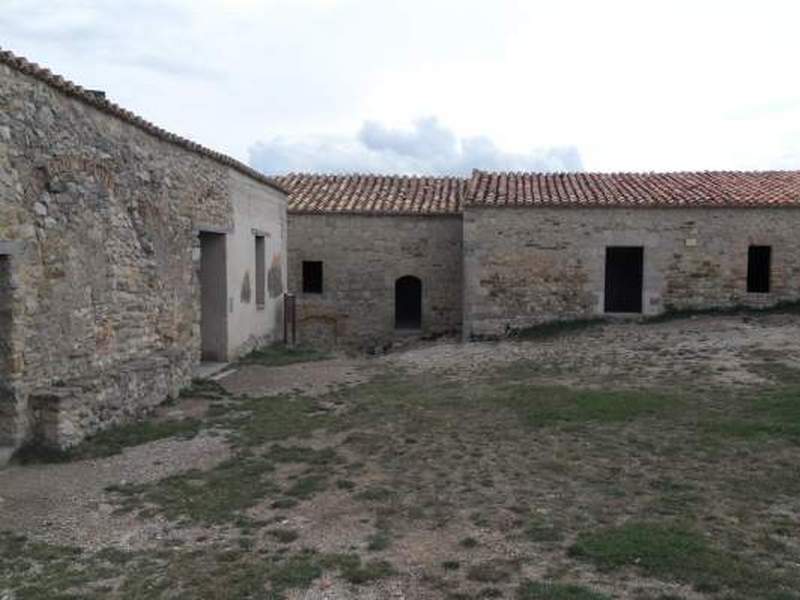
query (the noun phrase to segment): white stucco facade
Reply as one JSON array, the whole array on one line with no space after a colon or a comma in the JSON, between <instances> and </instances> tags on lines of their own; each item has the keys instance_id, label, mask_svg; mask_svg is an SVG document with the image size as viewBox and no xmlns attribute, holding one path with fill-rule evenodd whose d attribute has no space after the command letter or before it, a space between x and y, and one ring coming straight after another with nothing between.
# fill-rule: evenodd
<instances>
[{"instance_id":1,"label":"white stucco facade","mask_svg":"<svg viewBox=\"0 0 800 600\"><path fill-rule=\"evenodd\" d=\"M254 348L281 339L283 334L283 295L287 287L286 250L286 198L284 194L259 184L232 170L231 177L234 228L226 237L228 314L227 319L227 359L232 360L250 351ZM263 280L257 276L256 236L263 236ZM263 303L256 288L262 280Z\"/></svg>"}]
</instances>

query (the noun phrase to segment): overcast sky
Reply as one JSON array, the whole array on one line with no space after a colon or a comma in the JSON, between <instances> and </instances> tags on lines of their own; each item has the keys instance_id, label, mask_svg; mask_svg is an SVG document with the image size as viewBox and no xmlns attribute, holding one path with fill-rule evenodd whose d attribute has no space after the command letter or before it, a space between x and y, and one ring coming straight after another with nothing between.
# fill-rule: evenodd
<instances>
[{"instance_id":1,"label":"overcast sky","mask_svg":"<svg viewBox=\"0 0 800 600\"><path fill-rule=\"evenodd\" d=\"M800 168L800 40L800 1L634 0L479 0L0 0L0 45L90 88L105 89L112 100L168 129L243 160L270 174L287 170L464 173L474 167L501 170L664 170Z\"/></svg>"}]
</instances>

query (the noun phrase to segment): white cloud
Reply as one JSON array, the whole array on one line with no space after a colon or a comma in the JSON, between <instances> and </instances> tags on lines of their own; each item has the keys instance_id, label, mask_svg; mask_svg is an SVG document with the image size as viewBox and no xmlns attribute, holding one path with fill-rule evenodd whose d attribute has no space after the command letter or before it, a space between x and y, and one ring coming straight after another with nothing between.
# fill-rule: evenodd
<instances>
[{"instance_id":1,"label":"white cloud","mask_svg":"<svg viewBox=\"0 0 800 600\"><path fill-rule=\"evenodd\" d=\"M352 134L366 121L382 123L387 131L427 115L439 115L458 136L459 151L479 155L470 139L485 137L497 147L484 153L527 164L531 148L578 147L588 170L757 168L800 164L796 140L800 125L800 81L795 75L796 23L800 21L800 5L794 0L763 0L759 2L675 0L667 4L629 0L495 0L406 0L402 2L359 0L0 0L0 43L91 88L105 89L111 98L167 128L243 159L257 140L267 140L274 150L290 143L310 156L320 144L343 154L341 164L371 164L377 154L384 165L392 152L369 150ZM419 163L394 148L394 163L405 169ZM442 168L431 154L428 169Z\"/></svg>"},{"instance_id":2,"label":"white cloud","mask_svg":"<svg viewBox=\"0 0 800 600\"><path fill-rule=\"evenodd\" d=\"M460 138L433 117L416 120L412 129L394 129L373 121L365 122L355 137L312 136L290 139L279 137L255 144L250 150L250 164L266 173L277 174L302 171L337 173L352 172L449 175L468 175L472 169L528 171L573 171L582 169L578 150L572 147L539 149L524 153L507 152L500 149L487 136Z\"/></svg>"}]
</instances>

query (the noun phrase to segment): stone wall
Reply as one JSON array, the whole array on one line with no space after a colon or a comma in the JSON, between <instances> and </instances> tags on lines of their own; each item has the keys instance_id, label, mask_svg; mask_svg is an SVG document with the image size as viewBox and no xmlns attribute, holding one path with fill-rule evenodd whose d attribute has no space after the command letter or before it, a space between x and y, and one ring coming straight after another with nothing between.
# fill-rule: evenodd
<instances>
[{"instance_id":1,"label":"stone wall","mask_svg":"<svg viewBox=\"0 0 800 600\"><path fill-rule=\"evenodd\" d=\"M462 292L461 216L381 216L289 213L289 289L297 295L299 343L318 346L346 345L368 350L385 345L395 339L395 281L409 274L422 280L422 334L433 335L460 331ZM323 294L302 294L302 261L323 261Z\"/></svg>"},{"instance_id":2,"label":"stone wall","mask_svg":"<svg viewBox=\"0 0 800 600\"><path fill-rule=\"evenodd\" d=\"M0 371L1 404L0 447L14 447L36 432L51 432L55 444L65 446L109 424L139 415L186 385L200 356L197 229L235 230L233 191L241 174L225 162L158 136L131 117L121 118L8 65L0 64L0 248L15 248L10 258L12 327L10 337L2 342L10 347L7 369ZM60 415L54 430L53 415Z\"/></svg>"},{"instance_id":3,"label":"stone wall","mask_svg":"<svg viewBox=\"0 0 800 600\"><path fill-rule=\"evenodd\" d=\"M464 336L501 335L510 328L520 328L548 321L593 317L604 313L605 249L609 246L644 246L643 314L654 315L669 309L688 309L742 305L761 306L800 299L800 209L714 209L486 208L469 207L464 214L464 263L465 269ZM772 245L772 288L770 294L749 294L746 287L748 245Z\"/></svg>"}]
</instances>

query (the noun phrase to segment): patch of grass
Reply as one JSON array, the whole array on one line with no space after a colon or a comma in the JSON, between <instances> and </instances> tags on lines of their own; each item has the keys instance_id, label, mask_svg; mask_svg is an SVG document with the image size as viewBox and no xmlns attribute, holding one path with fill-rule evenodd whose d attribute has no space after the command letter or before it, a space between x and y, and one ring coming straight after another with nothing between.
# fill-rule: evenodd
<instances>
[{"instance_id":1,"label":"patch of grass","mask_svg":"<svg viewBox=\"0 0 800 600\"><path fill-rule=\"evenodd\" d=\"M524 529L524 534L527 539L533 542L542 543L560 542L564 536L562 529L551 523L547 523L537 518L530 518Z\"/></svg>"},{"instance_id":2,"label":"patch of grass","mask_svg":"<svg viewBox=\"0 0 800 600\"><path fill-rule=\"evenodd\" d=\"M726 587L739 591L778 591L779 583L773 578L751 567L742 560L711 546L704 536L697 532L677 525L646 523L627 523L621 526L581 533L569 551L571 556L591 562L602 570L612 570L624 567L636 567L649 576L666 580L675 580L694 585L696 589L716 590Z\"/></svg>"},{"instance_id":3,"label":"patch of grass","mask_svg":"<svg viewBox=\"0 0 800 600\"><path fill-rule=\"evenodd\" d=\"M387 488L379 486L373 486L364 490L356 495L356 498L372 502L386 502L394 498L395 492Z\"/></svg>"},{"instance_id":4,"label":"patch of grass","mask_svg":"<svg viewBox=\"0 0 800 600\"><path fill-rule=\"evenodd\" d=\"M516 596L517 600L611 600L611 596L595 592L583 586L568 584L525 581L519 587L516 592Z\"/></svg>"},{"instance_id":5,"label":"patch of grass","mask_svg":"<svg viewBox=\"0 0 800 600\"><path fill-rule=\"evenodd\" d=\"M278 396L278 397L242 399L231 405L228 412L216 421L217 426L231 430L229 441L236 447L250 447L293 438L309 437L316 430L331 424L331 416L319 412L317 403L311 398L300 396Z\"/></svg>"},{"instance_id":6,"label":"patch of grass","mask_svg":"<svg viewBox=\"0 0 800 600\"><path fill-rule=\"evenodd\" d=\"M537 387L520 384L509 384L497 388L490 398L495 403L515 411L522 422L529 427L542 427L588 423L609 423L622 422L645 416L660 415L681 406L679 400L656 392L640 391L577 390L559 386Z\"/></svg>"},{"instance_id":7,"label":"patch of grass","mask_svg":"<svg viewBox=\"0 0 800 600\"><path fill-rule=\"evenodd\" d=\"M276 509L290 509L298 505L299 501L294 498L281 498L271 503L271 508Z\"/></svg>"},{"instance_id":8,"label":"patch of grass","mask_svg":"<svg viewBox=\"0 0 800 600\"><path fill-rule=\"evenodd\" d=\"M442 568L447 571L452 571L459 570L461 566L460 562L456 560L450 560L442 562Z\"/></svg>"},{"instance_id":9,"label":"patch of grass","mask_svg":"<svg viewBox=\"0 0 800 600\"><path fill-rule=\"evenodd\" d=\"M800 444L800 386L790 386L763 393L753 399L748 407L734 417L721 417L704 423L703 428L706 433L754 441L776 438L782 438Z\"/></svg>"},{"instance_id":10,"label":"patch of grass","mask_svg":"<svg viewBox=\"0 0 800 600\"><path fill-rule=\"evenodd\" d=\"M312 362L330 359L332 355L314 349L301 347L289 347L282 344L274 344L253 351L239 360L239 364L255 364L266 366L274 367L306 362Z\"/></svg>"},{"instance_id":11,"label":"patch of grass","mask_svg":"<svg viewBox=\"0 0 800 600\"><path fill-rule=\"evenodd\" d=\"M800 314L800 302L792 301L778 303L770 307L762 308L739 305L728 307L712 307L700 309L680 309L669 306L665 307L665 311L662 314L642 319L646 323L662 323L670 321L702 316L722 316L745 315L753 316L775 314Z\"/></svg>"},{"instance_id":12,"label":"patch of grass","mask_svg":"<svg viewBox=\"0 0 800 600\"><path fill-rule=\"evenodd\" d=\"M76 446L66 450L58 450L32 443L21 447L15 454L13 460L16 464L28 465L29 464L62 463L94 458L106 457L122 453L125 448L132 447L167 438L191 439L202 429L202 423L196 419L155 421L150 420L112 427L99 432Z\"/></svg>"},{"instance_id":13,"label":"patch of grass","mask_svg":"<svg viewBox=\"0 0 800 600\"><path fill-rule=\"evenodd\" d=\"M470 566L467 572L467 579L482 583L498 583L506 581L512 577L514 570L512 563L504 560L491 560Z\"/></svg>"},{"instance_id":14,"label":"patch of grass","mask_svg":"<svg viewBox=\"0 0 800 600\"><path fill-rule=\"evenodd\" d=\"M187 519L196 522L211 524L235 521L245 509L250 508L279 490L269 477L274 469L272 463L260 457L237 456L208 471L191 471L151 483L135 485L112 486L107 490L122 495L121 510L133 510L151 505L171 520Z\"/></svg>"},{"instance_id":15,"label":"patch of grass","mask_svg":"<svg viewBox=\"0 0 800 600\"><path fill-rule=\"evenodd\" d=\"M269 449L266 455L269 459L277 463L309 464L309 465L326 467L342 461L332 448L326 448L318 450L312 448L296 446L288 447L281 446L277 444L273 444Z\"/></svg>"},{"instance_id":16,"label":"patch of grass","mask_svg":"<svg viewBox=\"0 0 800 600\"><path fill-rule=\"evenodd\" d=\"M335 554L325 556L322 563L326 568L337 569L345 580L355 585L360 585L368 583L393 575L396 572L389 561L375 560L364 563L359 556L352 554Z\"/></svg>"},{"instance_id":17,"label":"patch of grass","mask_svg":"<svg viewBox=\"0 0 800 600\"><path fill-rule=\"evenodd\" d=\"M281 543L287 544L292 542L298 539L299 534L296 530L286 529L272 529L267 532L270 536L274 538Z\"/></svg>"},{"instance_id":18,"label":"patch of grass","mask_svg":"<svg viewBox=\"0 0 800 600\"><path fill-rule=\"evenodd\" d=\"M351 490L355 488L356 484L352 480L346 479L340 479L336 481L336 488L343 490Z\"/></svg>"},{"instance_id":19,"label":"patch of grass","mask_svg":"<svg viewBox=\"0 0 800 600\"><path fill-rule=\"evenodd\" d=\"M270 574L269 578L274 591L282 591L287 589L296 588L304 589L310 586L313 581L322 575L323 570L317 558L314 554L309 553L304 555L294 556L289 559Z\"/></svg>"},{"instance_id":20,"label":"patch of grass","mask_svg":"<svg viewBox=\"0 0 800 600\"><path fill-rule=\"evenodd\" d=\"M367 549L370 551L381 551L387 549L391 544L391 535L386 529L381 529L368 537Z\"/></svg>"},{"instance_id":21,"label":"patch of grass","mask_svg":"<svg viewBox=\"0 0 800 600\"><path fill-rule=\"evenodd\" d=\"M309 498L317 493L327 489L327 480L325 476L312 475L310 476L302 477L295 481L284 493L288 496L304 500Z\"/></svg>"},{"instance_id":22,"label":"patch of grass","mask_svg":"<svg viewBox=\"0 0 800 600\"><path fill-rule=\"evenodd\" d=\"M471 549L477 547L479 544L478 540L472 537L466 537L459 542L459 545L465 548Z\"/></svg>"},{"instance_id":23,"label":"patch of grass","mask_svg":"<svg viewBox=\"0 0 800 600\"><path fill-rule=\"evenodd\" d=\"M607 320L599 318L593 318L591 319L577 319L553 321L519 329L511 329L508 333L509 337L526 340L539 340L550 339L564 335L582 332L588 329L602 326L606 324Z\"/></svg>"},{"instance_id":24,"label":"patch of grass","mask_svg":"<svg viewBox=\"0 0 800 600\"><path fill-rule=\"evenodd\" d=\"M214 380L208 379L194 378L189 386L181 390L180 395L182 397L201 398L214 400L218 400L227 397L231 395L221 384Z\"/></svg>"}]
</instances>

